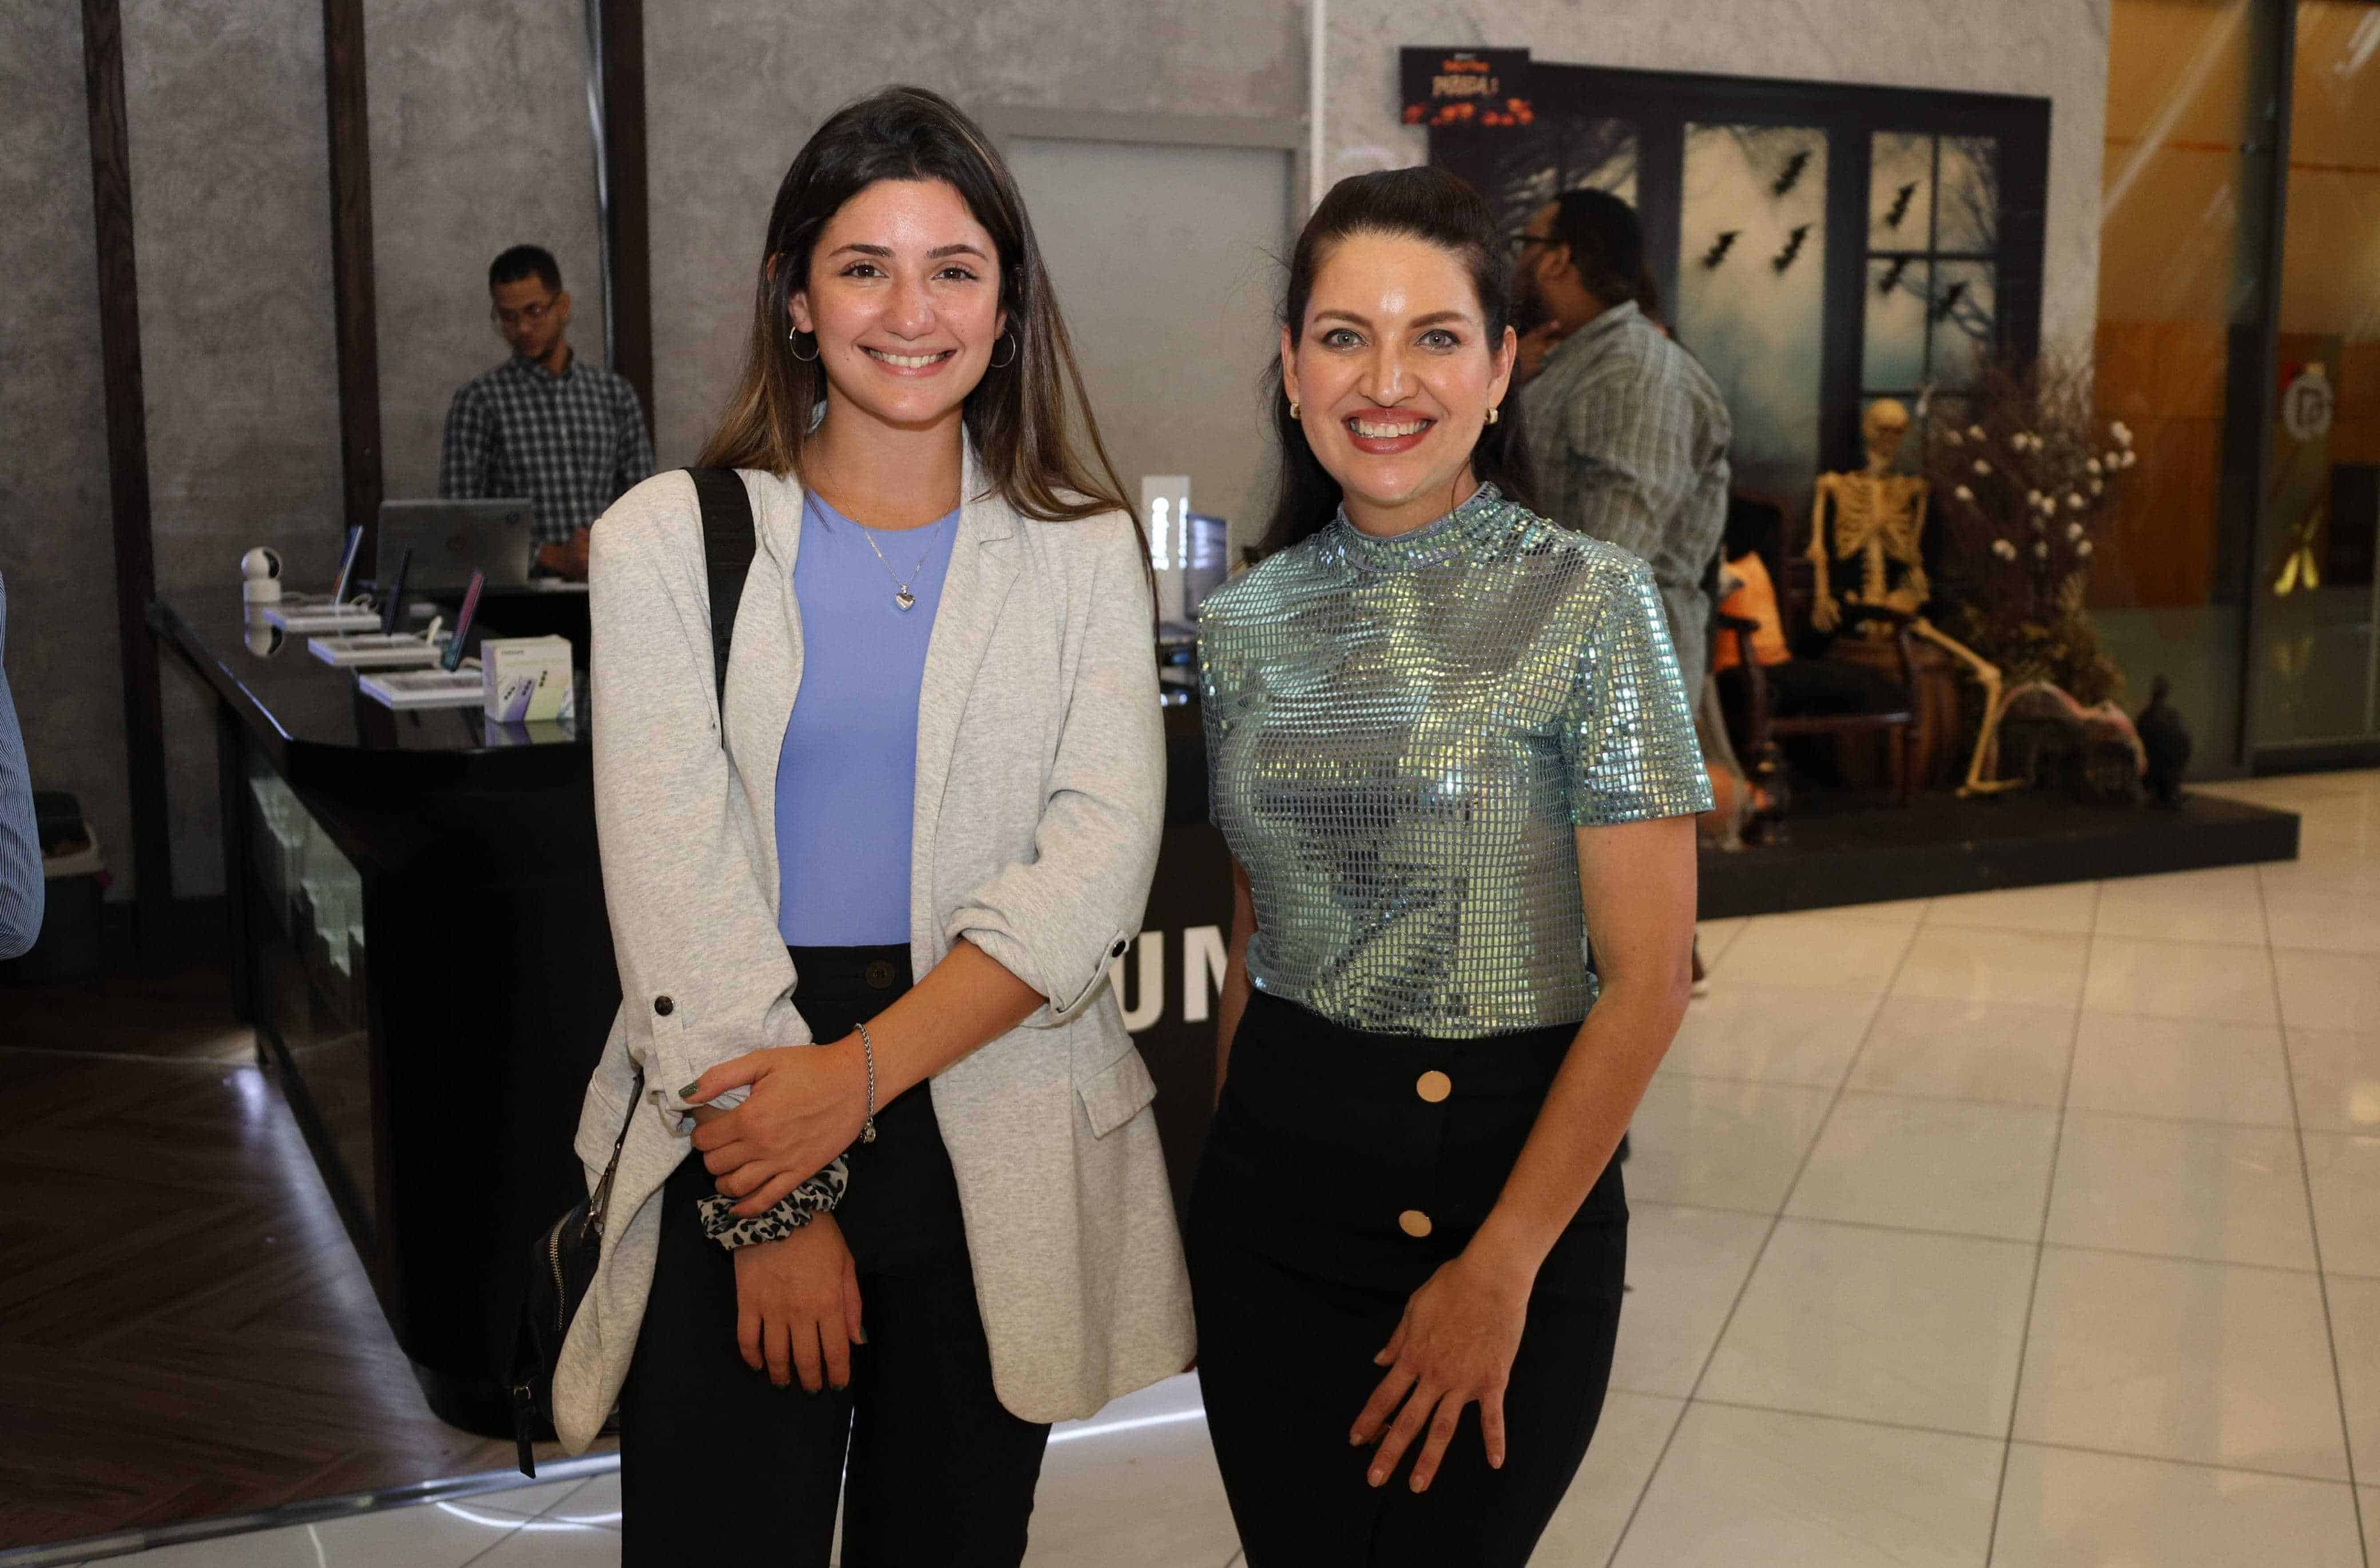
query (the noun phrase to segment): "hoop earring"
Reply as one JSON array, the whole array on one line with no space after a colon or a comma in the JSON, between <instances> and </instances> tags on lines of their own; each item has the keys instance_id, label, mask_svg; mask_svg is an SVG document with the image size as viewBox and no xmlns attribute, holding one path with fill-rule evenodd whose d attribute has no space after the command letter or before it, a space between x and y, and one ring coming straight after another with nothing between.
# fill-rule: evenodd
<instances>
[{"instance_id":1,"label":"hoop earring","mask_svg":"<svg viewBox=\"0 0 2380 1568\"><path fill-rule=\"evenodd\" d=\"M1499 407L1491 406L1486 414L1485 423L1491 426L1498 422L1501 411Z\"/></svg>"},{"instance_id":2,"label":"hoop earring","mask_svg":"<svg viewBox=\"0 0 2380 1568\"><path fill-rule=\"evenodd\" d=\"M806 357L799 355L797 351L789 346L788 354L799 363L815 363L820 357L820 352L815 349L812 355ZM790 346L802 334L798 328L788 331L787 339Z\"/></svg>"},{"instance_id":3,"label":"hoop earring","mask_svg":"<svg viewBox=\"0 0 2380 1568\"><path fill-rule=\"evenodd\" d=\"M1009 340L1012 351L1008 359L1004 361L993 359L988 361L988 369L1005 369L1014 364L1021 347L1021 341L1010 331L1004 330L1002 335Z\"/></svg>"}]
</instances>

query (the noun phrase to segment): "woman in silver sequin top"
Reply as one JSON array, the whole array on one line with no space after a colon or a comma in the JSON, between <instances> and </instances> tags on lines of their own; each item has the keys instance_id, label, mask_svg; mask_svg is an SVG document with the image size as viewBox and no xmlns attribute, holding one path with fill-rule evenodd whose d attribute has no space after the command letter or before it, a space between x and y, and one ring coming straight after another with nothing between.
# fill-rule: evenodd
<instances>
[{"instance_id":1,"label":"woman in silver sequin top","mask_svg":"<svg viewBox=\"0 0 2380 1568\"><path fill-rule=\"evenodd\" d=\"M1232 849L1237 904L1219 1031L1219 1105L1187 1222L1209 1426L1250 1563L1524 1563L1587 1448L1608 1380L1624 1271L1626 1208L1613 1151L1686 1006L1694 906L1693 814L1710 806L1707 784L1651 574L1636 558L1535 516L1510 380L1515 354L1503 249L1485 199L1444 171L1408 168L1342 181L1315 213L1293 257L1281 344L1282 492L1265 563L1207 600L1200 634L1213 814Z\"/></svg>"}]
</instances>

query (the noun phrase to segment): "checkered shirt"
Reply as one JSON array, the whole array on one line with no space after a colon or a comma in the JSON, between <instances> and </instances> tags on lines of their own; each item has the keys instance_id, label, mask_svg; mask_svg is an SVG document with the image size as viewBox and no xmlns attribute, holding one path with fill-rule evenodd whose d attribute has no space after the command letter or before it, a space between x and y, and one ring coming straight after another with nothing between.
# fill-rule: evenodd
<instances>
[{"instance_id":1,"label":"checkered shirt","mask_svg":"<svg viewBox=\"0 0 2380 1568\"><path fill-rule=\"evenodd\" d=\"M1702 580L1724 533L1730 480L1730 417L1708 373L1630 302L1611 307L1555 347L1523 395L1540 515L1634 553L1651 566L1667 612L1672 638L1690 697L1698 693L1706 661L1709 603Z\"/></svg>"},{"instance_id":2,"label":"checkered shirt","mask_svg":"<svg viewBox=\"0 0 2380 1568\"><path fill-rule=\"evenodd\" d=\"M625 378L574 357L559 377L520 356L463 384L452 400L445 425L439 484L441 497L455 499L527 497L532 503L532 531L539 543L567 543L577 528L589 526L625 490L651 474L655 465L652 444L636 393Z\"/></svg>"}]
</instances>

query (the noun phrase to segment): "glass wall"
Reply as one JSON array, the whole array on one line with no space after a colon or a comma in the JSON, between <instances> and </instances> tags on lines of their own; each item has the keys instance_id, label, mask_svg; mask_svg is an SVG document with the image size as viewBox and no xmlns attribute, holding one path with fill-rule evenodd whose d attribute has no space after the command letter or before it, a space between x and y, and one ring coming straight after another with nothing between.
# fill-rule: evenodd
<instances>
[{"instance_id":1,"label":"glass wall","mask_svg":"<svg viewBox=\"0 0 2380 1568\"><path fill-rule=\"evenodd\" d=\"M2172 680L2173 700L2198 738L2197 760L2218 771L2234 759L2240 715L2244 588L2236 531L2246 519L2226 517L2227 438L2235 356L2247 365L2260 359L2264 298L2254 197L2268 186L2273 162L2268 140L2256 136L2257 36L2251 0L2115 0L2111 14L2096 360L2100 408L2132 428L2140 461L2107 523L2088 591L2106 649L2126 671L2129 708L2139 709L2158 675Z\"/></svg>"},{"instance_id":2,"label":"glass wall","mask_svg":"<svg viewBox=\"0 0 2380 1568\"><path fill-rule=\"evenodd\" d=\"M2380 742L2380 588L2374 567L2380 517L2380 8L2362 0L2113 0L2096 360L2101 407L2135 430L2141 463L2109 526L2089 594L2106 645L2124 666L2135 708L2157 675L2169 676L2205 768L2308 766L2327 752Z\"/></svg>"},{"instance_id":3,"label":"glass wall","mask_svg":"<svg viewBox=\"0 0 2380 1568\"><path fill-rule=\"evenodd\" d=\"M2261 760L2286 760L2289 749L2380 738L2380 639L2375 639L2374 547L2380 473L2380 7L2356 0L2300 0L2296 14L2277 370L2269 475L2252 567L2256 603L2252 738Z\"/></svg>"}]
</instances>

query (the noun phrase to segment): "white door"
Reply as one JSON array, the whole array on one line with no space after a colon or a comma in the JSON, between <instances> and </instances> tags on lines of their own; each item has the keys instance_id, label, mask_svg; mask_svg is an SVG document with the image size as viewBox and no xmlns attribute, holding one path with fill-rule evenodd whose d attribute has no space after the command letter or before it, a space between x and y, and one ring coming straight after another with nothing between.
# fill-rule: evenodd
<instances>
[{"instance_id":1,"label":"white door","mask_svg":"<svg viewBox=\"0 0 2380 1568\"><path fill-rule=\"evenodd\" d=\"M1044 253L1086 379L1091 406L1128 495L1136 504L1146 475L1189 475L1193 509L1229 518L1233 548L1255 541L1263 529L1272 478L1270 442L1258 381L1277 351L1276 316L1293 213L1294 156L1284 149L1014 138L1005 147Z\"/></svg>"}]
</instances>

